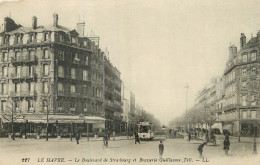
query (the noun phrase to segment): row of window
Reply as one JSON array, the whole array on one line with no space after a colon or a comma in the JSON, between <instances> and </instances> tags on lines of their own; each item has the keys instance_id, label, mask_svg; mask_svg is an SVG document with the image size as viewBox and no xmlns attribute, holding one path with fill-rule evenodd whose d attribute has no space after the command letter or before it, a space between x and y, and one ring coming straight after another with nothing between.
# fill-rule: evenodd
<instances>
[{"instance_id":1,"label":"row of window","mask_svg":"<svg viewBox=\"0 0 260 165\"><path fill-rule=\"evenodd\" d=\"M16 112L20 112L22 110L20 109L25 109L29 111L34 111L35 109L35 103L37 103L33 100L25 100L25 102L18 100L16 101L14 101L13 105L14 107L12 107L12 105L5 101L2 101L1 104L1 110L4 112L9 111L13 108ZM97 111L101 111L103 107L102 105L96 103L92 103L92 109ZM57 102L57 110L64 110L62 109L66 106L62 104L64 103L62 102ZM42 101L42 106L43 110L47 110L47 109L49 105L47 101ZM75 110L76 106L76 102L70 102L70 108L71 110ZM88 105L87 103L83 103L84 112L88 110Z\"/></svg>"},{"instance_id":2,"label":"row of window","mask_svg":"<svg viewBox=\"0 0 260 165\"><path fill-rule=\"evenodd\" d=\"M242 119L251 119L249 118L255 119L257 116L257 111L253 110L249 111L245 110L242 111L242 117L241 115Z\"/></svg>"},{"instance_id":3,"label":"row of window","mask_svg":"<svg viewBox=\"0 0 260 165\"><path fill-rule=\"evenodd\" d=\"M250 53L246 53L242 54L242 61L244 62L255 61L257 59L256 52L252 52Z\"/></svg>"},{"instance_id":4,"label":"row of window","mask_svg":"<svg viewBox=\"0 0 260 165\"><path fill-rule=\"evenodd\" d=\"M257 73L257 68L256 67L253 67L249 68L245 68L241 69L241 76L244 77L248 75L256 75Z\"/></svg>"},{"instance_id":5,"label":"row of window","mask_svg":"<svg viewBox=\"0 0 260 165\"><path fill-rule=\"evenodd\" d=\"M15 51L13 56L11 51L10 53L9 51L9 56L7 52L2 52L1 55L1 61L4 62L8 62L8 58L10 55L10 57L14 57L14 59L20 61L18 60L26 59L30 58L31 59L35 57L36 53L36 51L34 50L28 50L23 51ZM42 59L49 59L50 57L50 51L48 49L44 48L43 47L42 54Z\"/></svg>"},{"instance_id":6,"label":"row of window","mask_svg":"<svg viewBox=\"0 0 260 165\"><path fill-rule=\"evenodd\" d=\"M84 40L83 42L78 38L80 37L76 37L72 35L71 35L56 33L56 38L54 38L54 33L56 32L46 32L44 33L38 33L20 34L16 34L11 36L7 35L5 36L1 36L2 45L3 44L7 44L11 45L20 44L26 44L34 42L38 43L46 41L55 41L64 42L72 44L75 44L81 47L86 47L90 48L92 45L90 41L88 41Z\"/></svg>"},{"instance_id":7,"label":"row of window","mask_svg":"<svg viewBox=\"0 0 260 165\"><path fill-rule=\"evenodd\" d=\"M32 65L28 66L15 66L14 68L2 67L2 71L0 72L3 78L4 77L8 77L8 68L11 73L12 73L18 78L26 76L32 76L35 72L35 66L31 66ZM51 66L47 65L43 65L43 75L45 76L49 75L49 67Z\"/></svg>"},{"instance_id":8,"label":"row of window","mask_svg":"<svg viewBox=\"0 0 260 165\"><path fill-rule=\"evenodd\" d=\"M232 105L236 104L236 97L235 96L231 96L231 97L226 98L225 102L225 106Z\"/></svg>"},{"instance_id":9,"label":"row of window","mask_svg":"<svg viewBox=\"0 0 260 165\"><path fill-rule=\"evenodd\" d=\"M226 83L228 83L235 80L235 71L231 71L233 72L228 73L225 78L226 78Z\"/></svg>"},{"instance_id":10,"label":"row of window","mask_svg":"<svg viewBox=\"0 0 260 165\"><path fill-rule=\"evenodd\" d=\"M226 96L228 96L234 94L236 91L236 85L235 84L231 84L233 85L228 85L230 86L226 87Z\"/></svg>"},{"instance_id":11,"label":"row of window","mask_svg":"<svg viewBox=\"0 0 260 165\"><path fill-rule=\"evenodd\" d=\"M35 83L29 82L31 83L16 83L12 85L11 86L10 84L8 89L8 84L3 84L5 83L0 84L0 93L6 95L8 94L8 91L11 91L11 93L13 92L17 94L33 94L35 90ZM44 84L44 92L47 93L48 93L47 88L46 89L47 84L46 82L42 83Z\"/></svg>"},{"instance_id":12,"label":"row of window","mask_svg":"<svg viewBox=\"0 0 260 165\"><path fill-rule=\"evenodd\" d=\"M241 116L242 119L256 119L257 117L257 111L255 110L243 110ZM221 120L226 119L235 119L236 117L236 113L234 112L228 113L228 112L226 113L218 114L217 118Z\"/></svg>"},{"instance_id":13,"label":"row of window","mask_svg":"<svg viewBox=\"0 0 260 165\"><path fill-rule=\"evenodd\" d=\"M3 112L10 111L13 109L17 112L21 112L21 109L26 109L28 111L34 111L34 107L35 101L33 100L26 100L26 103L22 105L21 101L14 101L13 106L9 103L5 101L2 101L1 104L1 109Z\"/></svg>"},{"instance_id":14,"label":"row of window","mask_svg":"<svg viewBox=\"0 0 260 165\"><path fill-rule=\"evenodd\" d=\"M10 50L9 55L10 57L14 57L15 60L20 61L24 59L31 59L35 58L36 52L35 50L28 50L27 52L27 48L25 51L15 51L13 56L11 51ZM50 59L50 50L45 48L43 48L42 53L42 59ZM66 51L64 50L59 50L58 53L58 59L64 61L65 59ZM4 62L8 62L8 53L6 52L2 52L1 55L1 61ZM71 56L73 57L73 62L75 61L80 62L81 59L79 55L76 53L71 52ZM88 65L89 61L88 56L84 56L83 61L84 65Z\"/></svg>"},{"instance_id":15,"label":"row of window","mask_svg":"<svg viewBox=\"0 0 260 165\"><path fill-rule=\"evenodd\" d=\"M64 68L64 66L59 65L58 68L58 77L64 78L65 75ZM83 70L82 75L83 73L82 77L84 81L89 81L89 79L88 70L84 69ZM78 73L76 68L72 67L71 70L70 75L71 73L71 78L74 79L75 79L78 77L76 76L77 74ZM66 73L67 76L69 74L67 73Z\"/></svg>"}]
</instances>

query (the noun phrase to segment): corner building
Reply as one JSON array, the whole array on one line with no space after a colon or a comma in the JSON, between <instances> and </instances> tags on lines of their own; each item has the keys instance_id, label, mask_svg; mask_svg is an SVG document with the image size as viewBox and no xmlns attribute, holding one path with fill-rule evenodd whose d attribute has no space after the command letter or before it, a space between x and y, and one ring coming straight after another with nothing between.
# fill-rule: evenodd
<instances>
[{"instance_id":1,"label":"corner building","mask_svg":"<svg viewBox=\"0 0 260 165\"><path fill-rule=\"evenodd\" d=\"M237 48L232 45L229 48L229 59L226 65L226 68L224 72L225 81L224 85L225 89L225 106L223 107L223 111L217 114L220 118L223 123L223 129L227 130L231 133L235 135L248 136L254 136L255 132L257 136L259 136L260 114L259 108L260 106L260 77L259 73L260 69L260 32L258 32L257 36L252 38L246 43L246 37L242 32L240 40L240 49L237 53Z\"/></svg>"},{"instance_id":2,"label":"corner building","mask_svg":"<svg viewBox=\"0 0 260 165\"><path fill-rule=\"evenodd\" d=\"M4 30L0 35L1 40L0 51L1 55L0 70L0 78L1 114L7 117L1 119L2 127L11 127L7 119L8 111L7 105L9 100L12 100L12 107L15 114L19 114L15 121L15 132L26 131L27 133L46 132L45 128L47 119L47 112L49 116L49 129L50 135L66 135L69 133L74 133L79 130L84 133L95 133L102 132L105 128L105 120L109 119L106 108L107 102L105 99L105 76L104 67L106 62L104 54L98 46L87 37L84 37L84 27L77 28L83 30L78 32L62 26L58 24L58 15L53 13L53 24L48 26L37 26L37 17L32 17L32 27L24 27L15 23L11 18L6 17L4 21ZM120 82L121 84L120 76L117 76L117 84L114 93L121 90ZM121 96L122 95L114 95L111 101L118 100L120 101L115 105L121 105ZM121 113L121 107L116 112ZM78 26L84 26L84 24L78 24ZM118 118L118 123L122 120Z\"/></svg>"}]
</instances>

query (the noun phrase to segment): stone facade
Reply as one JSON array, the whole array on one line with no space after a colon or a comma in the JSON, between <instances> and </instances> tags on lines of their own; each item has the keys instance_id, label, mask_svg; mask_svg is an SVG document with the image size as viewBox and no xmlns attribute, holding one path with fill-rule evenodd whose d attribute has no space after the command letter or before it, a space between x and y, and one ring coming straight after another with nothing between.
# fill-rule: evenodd
<instances>
[{"instance_id":1,"label":"stone facade","mask_svg":"<svg viewBox=\"0 0 260 165\"><path fill-rule=\"evenodd\" d=\"M0 51L1 55L0 62L0 85L1 104L0 109L2 113L5 112L6 102L10 97L14 102L14 108L17 113L21 114L26 118L27 115L44 114L48 111L50 115L74 115L97 116L111 120L114 125L114 111L117 123L121 122L121 105L121 87L120 72L106 59L105 55L96 43L89 38L84 36L84 24L78 24L80 32L59 25L58 20L58 14L53 14L53 25L47 26L37 26L37 17L32 17L32 27L25 27L18 25L10 18L5 18L4 31L0 33L0 42L1 40ZM106 92L106 78L110 73L114 78L110 80L113 85L113 99L108 99ZM110 116L106 115L110 112L107 108L109 100L113 104ZM106 69L109 64L110 72L106 72ZM117 132L121 129L117 127Z\"/></svg>"}]
</instances>

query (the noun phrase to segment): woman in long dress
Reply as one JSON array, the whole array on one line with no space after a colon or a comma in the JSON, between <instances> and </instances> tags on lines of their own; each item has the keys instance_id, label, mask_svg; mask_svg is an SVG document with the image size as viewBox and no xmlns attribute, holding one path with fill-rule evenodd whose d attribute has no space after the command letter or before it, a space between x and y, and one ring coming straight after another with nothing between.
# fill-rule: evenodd
<instances>
[{"instance_id":1,"label":"woman in long dress","mask_svg":"<svg viewBox=\"0 0 260 165\"><path fill-rule=\"evenodd\" d=\"M228 152L230 145L229 137L226 133L224 141L224 147L225 153L228 157Z\"/></svg>"}]
</instances>

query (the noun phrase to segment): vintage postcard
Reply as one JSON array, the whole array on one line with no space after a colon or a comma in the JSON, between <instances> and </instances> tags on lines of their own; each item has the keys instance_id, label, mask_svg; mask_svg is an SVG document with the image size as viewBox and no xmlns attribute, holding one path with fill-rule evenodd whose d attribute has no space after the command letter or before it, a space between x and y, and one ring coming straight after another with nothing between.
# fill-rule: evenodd
<instances>
[{"instance_id":1,"label":"vintage postcard","mask_svg":"<svg viewBox=\"0 0 260 165\"><path fill-rule=\"evenodd\" d=\"M220 164L225 165L235 164L260 165L259 152L260 132L260 4L256 0L246 1L232 0L228 1L200 0L130 0L109 0L0 0L0 165L82 165L93 164L99 165L118 164L122 165L131 164L216 165Z\"/></svg>"}]
</instances>

